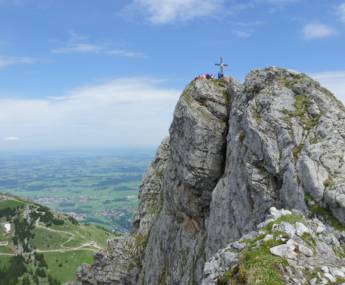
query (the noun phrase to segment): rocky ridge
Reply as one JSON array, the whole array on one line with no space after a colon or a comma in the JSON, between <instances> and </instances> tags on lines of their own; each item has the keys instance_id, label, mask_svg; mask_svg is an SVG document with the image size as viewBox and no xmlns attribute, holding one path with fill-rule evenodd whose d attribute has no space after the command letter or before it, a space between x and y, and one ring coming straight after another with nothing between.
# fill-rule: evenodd
<instances>
[{"instance_id":1,"label":"rocky ridge","mask_svg":"<svg viewBox=\"0 0 345 285\"><path fill-rule=\"evenodd\" d=\"M290 225L296 230L304 225L317 245L319 240L314 231L313 218L318 217L325 225L327 233L332 233L345 222L345 108L332 94L306 75L279 68L268 68L251 72L242 85L230 77L223 80L195 80L187 86L176 107L169 137L165 139L159 149L155 160L146 173L140 191L140 203L132 234L109 242L109 249L97 255L95 264L90 267L83 266L78 273L78 282L84 284L210 284L207 278L215 272L223 273L231 269L207 272L210 261L229 249L229 245L256 229L266 218L272 207L297 211L306 217ZM275 256L276 250L285 250L291 255L280 257L281 264L275 272L288 284L303 284L301 280L309 280L304 269L293 271L295 267L285 265L293 263L295 250L313 253L312 257L305 255L306 260L320 260L304 264L327 270L335 278L339 278L330 271L343 269L322 264L322 253L300 241L298 233L287 238L284 229L279 229L286 243L278 239L275 232L265 234L273 236L273 252L269 251L268 257ZM252 283L244 277L237 278L236 271L231 284L281 284L277 283ZM345 240L340 236L335 236L338 242L333 250L334 256L339 254ZM316 282L332 281L327 275L320 273ZM233 257L241 260L241 252L230 252ZM252 242L250 249L262 243L260 239ZM227 265L241 268L241 264L236 261ZM330 244L325 243L324 250L332 249ZM335 260L343 260L338 255ZM215 279L211 282L222 282Z\"/></svg>"},{"instance_id":2,"label":"rocky ridge","mask_svg":"<svg viewBox=\"0 0 345 285\"><path fill-rule=\"evenodd\" d=\"M316 218L312 219L306 219L301 212L285 210L278 210L272 207L266 221L258 225L259 230L248 233L239 240L230 244L216 253L204 266L204 278L201 285L253 284L296 284L300 285L309 284L313 285L334 284L345 284L345 250L342 245L345 237L345 233L328 226Z\"/></svg>"}]
</instances>

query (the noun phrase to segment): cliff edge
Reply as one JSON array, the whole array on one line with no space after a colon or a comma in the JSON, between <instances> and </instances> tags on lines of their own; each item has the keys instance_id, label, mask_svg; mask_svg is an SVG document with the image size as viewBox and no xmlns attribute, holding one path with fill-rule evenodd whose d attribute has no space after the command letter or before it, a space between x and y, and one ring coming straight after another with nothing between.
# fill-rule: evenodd
<instances>
[{"instance_id":1,"label":"cliff edge","mask_svg":"<svg viewBox=\"0 0 345 285\"><path fill-rule=\"evenodd\" d=\"M268 68L252 71L242 84L231 78L220 80L195 80L188 85L181 96L175 110L169 138L164 139L157 153L156 158L145 174L139 195L140 203L134 222L134 229L131 235L110 241L107 251L97 254L94 265L81 267L76 284L145 284L149 285L232 284L330 284L345 278L344 251L345 235L343 231L345 222L345 108L331 93L306 75L279 68ZM252 248L265 247L261 254L265 263L250 263ZM267 281L264 274L253 269L266 266L277 279ZM305 239L300 236L306 233L310 234ZM281 248L290 254L281 254ZM325 231L317 230L317 225ZM295 261L306 260L302 264Z\"/></svg>"}]
</instances>

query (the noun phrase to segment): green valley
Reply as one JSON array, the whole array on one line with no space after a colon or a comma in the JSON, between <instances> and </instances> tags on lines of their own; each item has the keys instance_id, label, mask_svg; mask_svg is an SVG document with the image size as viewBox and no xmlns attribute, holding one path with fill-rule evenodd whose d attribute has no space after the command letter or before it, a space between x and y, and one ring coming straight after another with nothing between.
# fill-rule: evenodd
<instances>
[{"instance_id":1,"label":"green valley","mask_svg":"<svg viewBox=\"0 0 345 285\"><path fill-rule=\"evenodd\" d=\"M74 278L76 270L81 264L86 263L91 264L93 260L93 255L98 251L105 248L108 239L112 238L115 235L100 226L80 223L73 217L63 214L59 214L44 206L13 196L0 194L0 267L1 285L15 285L48 284L53 285L62 284Z\"/></svg>"},{"instance_id":2,"label":"green valley","mask_svg":"<svg viewBox=\"0 0 345 285\"><path fill-rule=\"evenodd\" d=\"M50 151L37 153L33 152L27 153L0 153L0 192L24 197L51 208L74 217L80 222L97 224L115 232L125 232L130 229L132 217L137 205L138 190L144 173L153 156L154 150L136 151L84 151L74 152Z\"/></svg>"}]
</instances>

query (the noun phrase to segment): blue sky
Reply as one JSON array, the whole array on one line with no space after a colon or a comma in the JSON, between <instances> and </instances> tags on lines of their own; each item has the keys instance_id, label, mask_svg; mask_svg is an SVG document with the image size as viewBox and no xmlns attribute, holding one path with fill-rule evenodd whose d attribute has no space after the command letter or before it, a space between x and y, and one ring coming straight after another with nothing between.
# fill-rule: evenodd
<instances>
[{"instance_id":1,"label":"blue sky","mask_svg":"<svg viewBox=\"0 0 345 285\"><path fill-rule=\"evenodd\" d=\"M0 0L0 145L1 149L50 148L96 148L143 147L156 145L167 132L175 104L182 89L197 74L205 72L217 73L214 64L221 54L230 65L228 74L242 80L251 69L273 65L290 68L311 74L345 101L345 0L338 0L176 0L101 0Z\"/></svg>"}]
</instances>

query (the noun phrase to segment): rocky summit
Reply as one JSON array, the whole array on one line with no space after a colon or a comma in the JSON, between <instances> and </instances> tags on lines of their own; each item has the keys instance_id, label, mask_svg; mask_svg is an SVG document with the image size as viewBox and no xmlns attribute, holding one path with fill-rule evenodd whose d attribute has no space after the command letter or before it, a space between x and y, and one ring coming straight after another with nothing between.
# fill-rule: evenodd
<instances>
[{"instance_id":1,"label":"rocky summit","mask_svg":"<svg viewBox=\"0 0 345 285\"><path fill-rule=\"evenodd\" d=\"M345 108L331 93L306 75L279 68L268 68L252 71L242 84L231 78L203 80L198 78L189 84L178 101L170 129L170 136L164 139L154 161L145 174L139 195L140 203L133 223L134 227L132 234L109 241L107 250L96 254L94 265L81 267L77 274L78 280L75 284L211 285L244 284L252 285L309 284L345 284Z\"/></svg>"}]
</instances>

